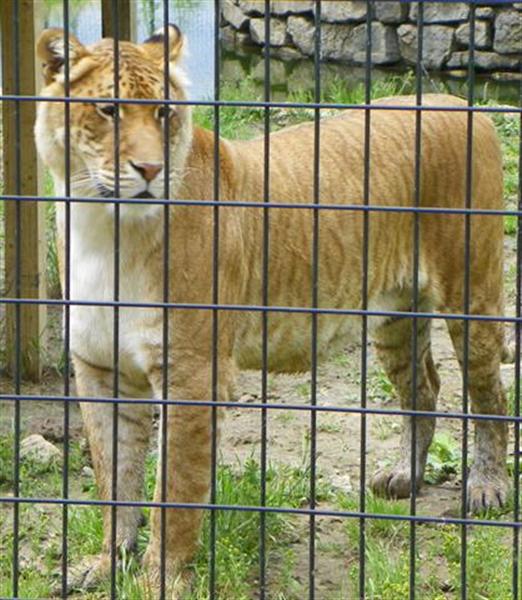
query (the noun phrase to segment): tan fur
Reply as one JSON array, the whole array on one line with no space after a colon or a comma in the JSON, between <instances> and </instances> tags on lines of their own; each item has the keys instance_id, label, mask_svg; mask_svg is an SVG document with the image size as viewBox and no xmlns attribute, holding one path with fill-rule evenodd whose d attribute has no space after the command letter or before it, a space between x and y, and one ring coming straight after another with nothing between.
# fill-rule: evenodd
<instances>
[{"instance_id":1,"label":"tan fur","mask_svg":"<svg viewBox=\"0 0 522 600\"><path fill-rule=\"evenodd\" d=\"M464 216L423 214L419 216L419 310L458 313L465 311ZM368 302L369 309L411 310L414 261L414 218L411 213L369 213ZM464 112L423 112L419 204L426 207L464 207L466 199L466 146L468 119ZM324 210L319 213L318 307L343 309L362 308L363 212ZM263 300L263 209L220 207L219 218L218 301L223 304L261 305ZM415 201L415 112L378 110L371 111L369 204L387 206L412 206ZM270 212L268 305L309 308L312 301L313 210L273 208ZM170 207L169 302L206 304L213 302L213 256L214 208L198 206ZM167 429L167 501L206 502L209 494L211 446L211 414L209 408L169 407ZM163 301L163 208L121 207L120 240L120 299L147 302ZM349 109L320 122L320 203L359 204L363 202L365 112ZM112 299L114 228L111 205L71 205L71 298ZM169 309L168 398L206 400L212 398L212 310ZM120 309L120 394L126 397L163 396L162 309ZM71 310L71 343L79 396L112 396L112 309L75 308ZM171 197L196 200L214 199L214 138L211 132L191 127L190 110L180 105L171 121ZM304 124L273 134L270 140L270 202L297 204L314 202L314 125ZM91 104L70 105L72 195L99 196L92 182L104 168L114 173L113 127ZM471 217L470 313L502 315L502 217L475 216ZM502 414L506 411L498 370L503 346L500 324L474 321L469 328L469 388L473 411ZM236 367L260 368L261 314L246 310L217 312L219 348L217 398L228 401ZM468 487L469 507L475 511L504 502L506 495L506 426L481 422L476 425L475 456ZM219 200L263 201L264 139L244 142L220 141ZM150 410L133 404L120 406L118 452L118 498L140 499L144 459L150 432ZM473 119L472 205L478 208L500 209L503 205L500 147L490 119L476 113ZM162 39L140 45L120 43L120 95L127 98L164 98ZM268 318L269 368L277 372L308 369L311 349L311 315L270 313ZM163 162L163 130L151 106L132 105L120 107L120 172L126 178L129 161ZM379 356L406 409L411 406L411 319L370 319ZM112 96L113 41L106 39L86 49L74 40L70 94L81 97ZM112 407L81 403L101 498L111 498ZM35 136L43 159L52 171L59 194L64 192L64 107L58 102L39 105ZM175 578L196 548L201 511L167 510L166 561L169 577ZM439 384L429 345L429 321L417 320L417 409L434 410ZM372 483L377 492L399 497L410 495L410 419L405 419L401 463L376 475ZM318 352L321 358L336 349L357 326L361 317L323 316L318 317ZM129 548L135 543L140 511L126 507L118 510L118 543ZM427 450L433 434L434 419L417 420L417 486L422 482ZM160 510L152 510L152 537L145 559L153 579L160 563ZM181 42L174 28L171 32L171 98L185 98L176 64ZM55 58L47 68L48 84L43 95L63 96L63 73ZM459 360L463 361L463 325L458 321L448 322ZM424 105L463 106L463 102L451 96L425 95ZM44 32L38 46L44 60L57 33ZM413 97L379 100L378 104L414 105ZM110 549L110 511L105 512L105 553ZM64 248L64 206L59 211L59 237ZM94 568L102 572L107 565L106 553ZM89 168L88 175L74 184L74 175ZM160 465L155 500L161 501ZM134 185L122 180L122 197Z\"/></svg>"}]
</instances>

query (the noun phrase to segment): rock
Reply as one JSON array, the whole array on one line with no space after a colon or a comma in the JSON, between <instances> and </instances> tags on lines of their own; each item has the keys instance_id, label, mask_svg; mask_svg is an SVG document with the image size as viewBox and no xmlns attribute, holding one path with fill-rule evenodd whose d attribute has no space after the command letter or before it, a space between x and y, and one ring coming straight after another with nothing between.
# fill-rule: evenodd
<instances>
[{"instance_id":1,"label":"rock","mask_svg":"<svg viewBox=\"0 0 522 600\"><path fill-rule=\"evenodd\" d=\"M236 60L225 58L223 61L221 69L221 75L224 80L228 82L233 82L242 81L247 75L240 60Z\"/></svg>"},{"instance_id":2,"label":"rock","mask_svg":"<svg viewBox=\"0 0 522 600\"><path fill-rule=\"evenodd\" d=\"M477 7L475 10L475 15L477 19L484 19L491 20L495 17L495 12L492 7Z\"/></svg>"},{"instance_id":3,"label":"rock","mask_svg":"<svg viewBox=\"0 0 522 600\"><path fill-rule=\"evenodd\" d=\"M276 18L270 18L270 46L284 46L287 42L286 24L284 20ZM265 45L266 39L265 18L252 18L250 21L250 33L253 43L260 45Z\"/></svg>"},{"instance_id":4,"label":"rock","mask_svg":"<svg viewBox=\"0 0 522 600\"><path fill-rule=\"evenodd\" d=\"M286 73L284 63L279 60L270 60L270 85L284 85L286 82ZM257 81L264 82L265 78L265 62L263 59L251 72L252 77Z\"/></svg>"},{"instance_id":5,"label":"rock","mask_svg":"<svg viewBox=\"0 0 522 600\"><path fill-rule=\"evenodd\" d=\"M313 55L314 51L314 34L315 28L313 22L304 17L298 16L289 16L287 22L287 31L291 37L295 45L304 55L309 56Z\"/></svg>"},{"instance_id":6,"label":"rock","mask_svg":"<svg viewBox=\"0 0 522 600\"><path fill-rule=\"evenodd\" d=\"M225 26L220 28L220 39L222 40L226 47L233 47L236 43L237 36L237 32L235 28L230 25Z\"/></svg>"},{"instance_id":7,"label":"rock","mask_svg":"<svg viewBox=\"0 0 522 600\"><path fill-rule=\"evenodd\" d=\"M494 80L501 81L522 81L522 73L518 72L503 72L499 71L501 72L496 72L491 75ZM510 364L505 366L509 368Z\"/></svg>"},{"instance_id":8,"label":"rock","mask_svg":"<svg viewBox=\"0 0 522 600\"><path fill-rule=\"evenodd\" d=\"M309 12L313 12L314 8L314 1L294 0L287 1L281 0L272 0L271 5L271 12L275 15L282 15L297 14Z\"/></svg>"},{"instance_id":9,"label":"rock","mask_svg":"<svg viewBox=\"0 0 522 600\"><path fill-rule=\"evenodd\" d=\"M92 479L94 479L94 471L91 467L85 466L84 466L81 471L81 476L85 478Z\"/></svg>"},{"instance_id":10,"label":"rock","mask_svg":"<svg viewBox=\"0 0 522 600\"><path fill-rule=\"evenodd\" d=\"M351 33L354 29L345 25L327 24L321 27L321 50L322 58L341 61L351 61L353 58L353 52L351 46L352 40Z\"/></svg>"},{"instance_id":11,"label":"rock","mask_svg":"<svg viewBox=\"0 0 522 600\"><path fill-rule=\"evenodd\" d=\"M423 27L423 52L422 61L425 68L439 71L452 54L454 43L454 28L447 26L434 25ZM415 64L417 59L417 27L410 24L404 24L397 29L399 40L400 52L403 58L411 64Z\"/></svg>"},{"instance_id":12,"label":"rock","mask_svg":"<svg viewBox=\"0 0 522 600\"><path fill-rule=\"evenodd\" d=\"M474 47L478 49L487 49L491 47L492 40L491 23L484 21L477 21L475 24L475 30ZM459 26L456 31L456 39L458 43L465 46L469 46L470 40L470 23L466 23Z\"/></svg>"},{"instance_id":13,"label":"rock","mask_svg":"<svg viewBox=\"0 0 522 600\"><path fill-rule=\"evenodd\" d=\"M236 32L235 41L236 45L240 46L243 45L252 45L251 37L250 37L249 33L239 32L240 31Z\"/></svg>"},{"instance_id":14,"label":"rock","mask_svg":"<svg viewBox=\"0 0 522 600\"><path fill-rule=\"evenodd\" d=\"M497 53L508 54L522 53L522 13L514 10L499 13L495 20L495 32L493 48Z\"/></svg>"},{"instance_id":15,"label":"rock","mask_svg":"<svg viewBox=\"0 0 522 600\"><path fill-rule=\"evenodd\" d=\"M372 45L371 60L373 64L392 64L398 62L400 58L399 46L396 32L394 27L383 24L379 22L373 22L371 27ZM353 62L361 64L366 63L367 24L362 24L354 28L347 45Z\"/></svg>"},{"instance_id":16,"label":"rock","mask_svg":"<svg viewBox=\"0 0 522 600\"><path fill-rule=\"evenodd\" d=\"M238 4L240 9L244 12L249 15L263 15L264 13L265 5L264 0L239 0Z\"/></svg>"},{"instance_id":17,"label":"rock","mask_svg":"<svg viewBox=\"0 0 522 600\"><path fill-rule=\"evenodd\" d=\"M375 17L380 21L387 24L400 23L404 22L406 20L408 12L408 6L406 3L397 1L384 0L375 2Z\"/></svg>"},{"instance_id":18,"label":"rock","mask_svg":"<svg viewBox=\"0 0 522 600\"><path fill-rule=\"evenodd\" d=\"M330 482L333 487L346 493L353 492L353 487L350 476L347 474L335 474L330 477Z\"/></svg>"},{"instance_id":19,"label":"rock","mask_svg":"<svg viewBox=\"0 0 522 600\"><path fill-rule=\"evenodd\" d=\"M463 69L452 69L444 73L450 77L457 79L464 79L468 77L468 71Z\"/></svg>"},{"instance_id":20,"label":"rock","mask_svg":"<svg viewBox=\"0 0 522 600\"><path fill-rule=\"evenodd\" d=\"M237 30L246 30L248 26L248 19L247 15L230 0L225 0L222 11L222 15L225 21L231 25Z\"/></svg>"},{"instance_id":21,"label":"rock","mask_svg":"<svg viewBox=\"0 0 522 600\"><path fill-rule=\"evenodd\" d=\"M321 4L321 19L329 23L346 22L360 22L366 20L367 9L367 5L366 1L336 0L330 0Z\"/></svg>"},{"instance_id":22,"label":"rock","mask_svg":"<svg viewBox=\"0 0 522 600\"><path fill-rule=\"evenodd\" d=\"M57 462L61 459L62 453L60 449L59 449L39 434L32 434L22 440L20 447L20 458L23 460L29 460L34 463L43 468L46 468Z\"/></svg>"},{"instance_id":23,"label":"rock","mask_svg":"<svg viewBox=\"0 0 522 600\"><path fill-rule=\"evenodd\" d=\"M474 52L474 63L476 68L480 70L489 70L516 69L520 67L521 63L520 57L514 57L505 55L501 55L494 52L480 51ZM469 59L469 51L453 52L446 65L449 69L467 68Z\"/></svg>"},{"instance_id":24,"label":"rock","mask_svg":"<svg viewBox=\"0 0 522 600\"><path fill-rule=\"evenodd\" d=\"M286 61L299 60L303 59L303 55L298 50L291 46L283 46L270 49L270 56Z\"/></svg>"},{"instance_id":25,"label":"rock","mask_svg":"<svg viewBox=\"0 0 522 600\"><path fill-rule=\"evenodd\" d=\"M469 12L469 5L463 2L449 2L445 3L439 2L425 2L423 12L423 22L432 24L445 23L464 22L468 20ZM414 3L410 10L410 18L413 22L417 22L418 8L418 4Z\"/></svg>"}]
</instances>

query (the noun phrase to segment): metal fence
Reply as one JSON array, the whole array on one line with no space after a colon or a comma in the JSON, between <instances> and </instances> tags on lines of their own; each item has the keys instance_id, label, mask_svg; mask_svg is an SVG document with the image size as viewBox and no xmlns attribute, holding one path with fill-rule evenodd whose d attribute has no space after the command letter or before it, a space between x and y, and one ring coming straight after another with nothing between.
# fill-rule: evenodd
<instances>
[{"instance_id":1,"label":"metal fence","mask_svg":"<svg viewBox=\"0 0 522 600\"><path fill-rule=\"evenodd\" d=\"M23 103L63 103L65 187L52 197L22 195L19 182L15 190L4 190L1 200L16 203L16 233L14 241L17 268L14 293L0 300L5 307L15 307L15 360L11 390L2 390L0 399L14 408L13 493L1 493L0 503L12 510L12 549L11 598L20 598L20 510L25 505L60 505L62 513L60 595L67 597L70 568L70 507L75 506L110 506L110 598L122 597L118 589L118 507L160 508L160 576L158 597L168 597L169 576L166 551L169 511L203 509L209 513L208 598L222 597L217 586L216 545L217 541L216 516L217 511L244 511L259 514L259 567L252 594L262 598L271 597L267 548L266 515L274 513L308 519L307 595L317 599L315 578L320 550L317 546L317 518L338 517L359 523L358 561L359 577L358 598L373 597L367 588L366 545L368 522L375 520L402 521L409 525L409 598L423 597L418 582L420 557L417 542L419 526L425 523L460 526L460 598L468 597L468 544L471 527L497 527L512 530L512 598L520 597L520 483L520 374L521 256L520 218L522 214L520 190L516 209L492 210L473 207L472 172L473 123L476 113L522 115L522 107L477 105L474 98L476 12L479 2L468 1L470 32L467 105L423 105L423 3L419 1L417 16L418 40L415 73L415 100L412 106L372 104L372 35L366 35L365 102L354 105L322 102L321 80L321 0L314 2L314 91L311 103L272 101L270 47L265 45L263 101L229 101L221 98L220 47L219 41L221 2L215 0L215 37L214 100L193 102L169 97L168 37L169 3L163 2L165 70L163 83L166 94L163 99L126 98L118 76L120 56L120 2L111 2L114 31L114 97L93 97L98 105L114 107L114 190L84 197L75 197L72 191L70 115L73 104L87 101L71 93L69 2L64 0L64 97L31 96L17 92L0 96L4 107L13 106L18 132ZM129 105L161 107L204 106L213 108L214 133L212 194L208 197L180 199L171 193L170 177L165 177L162 197L125 198L120 195L121 109ZM473 216L511 216L517 219L516 282L515 315L470 314L470 250ZM417 514L416 460L418 416L460 421L462 429L461 499L458 517ZM368 419L374 415L411 417L411 490L408 514L368 513L367 437ZM464 300L461 312L442 313L422 308L420 293L420 220L423 215L449 215L462 217L465 252ZM465 194L460 208L421 205L421 165L423 118L426 112L463 112L467 119ZM497 321L515 328L514 403L513 414L472 414L468 398L469 331L472 323ZM508 514L472 518L468 513L469 421L513 425L513 505ZM417 411L418 330L427 319L443 319L464 324L462 409ZM369 301L371 216L377 214L413 214L412 240L414 250L410 310L388 310L372 307ZM102 205L113 204L114 276L112 299L82 300L71 298L71 207L75 205ZM231 409L261 414L259 503L252 505L224 505L217 502L218 409ZM383 205L372 201L371 176L372 117L377 111L415 112L415 134L414 195L409 206ZM24 202L63 204L63 299L23 298L21 291L21 227ZM274 108L312 109L314 142L312 202L272 201L270 189L271 115ZM21 491L21 411L24 404L34 402L63 402L63 449L62 492L60 497L24 497ZM360 418L359 461L358 510L347 510L325 507L317 502L317 419L322 414L347 414ZM121 300L120 256L121 212L127 204L163 207L162 300L144 297L137 300ZM326 211L362 215L361 305L352 307L321 307L319 292L320 221ZM278 411L300 411L309 415L310 441L308 499L301 508L267 505L267 480L269 440L268 415ZM269 304L271 216L276 210L312 211L310 297L307 306L286 306ZM402 408L374 407L367 403L369 318L412 319L411 404ZM111 429L112 474L106 497L79 499L71 496L69 436L71 401L112 408ZM220 302L221 274L220 240L222 211L257 211L262 213L262 296L256 305ZM258 108L263 111L264 149L262 200L222 197L222 149L219 143L221 113L228 107ZM169 497L167 486L169 412L191 407L208 412L211 423L209 501L193 502ZM155 502L119 498L126 481L118 481L119 435L122 407L135 406L160 406L160 491ZM364 126L362 198L351 200L340 197L321 202L320 144L323 121L320 114L325 110L348 111L364 110ZM321 315L361 319L360 406L340 407L318 403L318 339ZM64 307L63 347L64 351L63 396L23 393L20 312L25 305ZM175 207L212 209L213 258L208 270L212 281L210 302L172 301L170 256L178 241L169 234ZM72 365L70 361L71 313L75 307L108 307L112 312L112 395L76 397L71 388ZM122 395L120 367L122 330L121 312L125 310L153 309L162 312L161 336L162 370L161 398L129 398ZM309 401L287 404L269 399L270 318L277 314L300 315L310 317L311 361ZM231 402L220 392L220 331L226 315L240 312L261 316L261 395L255 402ZM169 340L175 312L211 311L211 384L206 399L172 397L168 384L177 365L169 359ZM3 57L18 66L21 54L32 51L19 43L20 5L15 0L12 25L16 39L11 54ZM265 39L269 39L272 25L269 0L260 1L264 6ZM21 180L23 168L20 144L15 141L17 182ZM370 32L375 2L367 0L366 32ZM165 173L170 173L171 155L165 143L163 160ZM169 140L171 121L163 119L164 138Z\"/></svg>"}]
</instances>

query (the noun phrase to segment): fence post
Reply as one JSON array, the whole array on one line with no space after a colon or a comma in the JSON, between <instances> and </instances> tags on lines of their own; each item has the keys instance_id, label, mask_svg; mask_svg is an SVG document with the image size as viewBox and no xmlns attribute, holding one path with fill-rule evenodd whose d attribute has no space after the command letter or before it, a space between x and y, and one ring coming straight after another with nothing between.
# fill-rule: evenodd
<instances>
[{"instance_id":1,"label":"fence post","mask_svg":"<svg viewBox=\"0 0 522 600\"><path fill-rule=\"evenodd\" d=\"M5 296L13 298L46 298L46 276L45 205L35 201L6 201L4 214L5 224ZM39 178L36 151L33 134L35 118L35 102L3 102L2 123L3 171L3 189L5 194L38 196ZM35 95L35 32L33 0L19 0L17 16L19 20L19 53L16 61L14 23L15 3L9 0L2 5L1 15L2 35L2 73L4 94ZM20 309L20 323L19 334L22 377L37 381L41 374L41 349L45 328L46 306L22 305ZM13 371L16 357L16 335L17 309L14 305L6 305L6 369ZM17 267L20 274L20 288L17 294ZM19 257L16 249L19 234ZM21 160L18 166L17 156Z\"/></svg>"},{"instance_id":2,"label":"fence post","mask_svg":"<svg viewBox=\"0 0 522 600\"><path fill-rule=\"evenodd\" d=\"M118 4L118 36L120 40L130 40L132 39L134 3L129 0L121 0ZM103 37L108 37L113 38L115 29L113 15L113 0L102 0L102 31Z\"/></svg>"}]
</instances>

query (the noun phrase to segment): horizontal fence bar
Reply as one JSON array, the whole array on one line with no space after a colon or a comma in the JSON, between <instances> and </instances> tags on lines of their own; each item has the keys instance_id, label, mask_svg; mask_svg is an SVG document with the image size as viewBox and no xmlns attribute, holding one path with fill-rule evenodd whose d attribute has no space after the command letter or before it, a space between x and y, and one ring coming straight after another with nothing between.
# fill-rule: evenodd
<instances>
[{"instance_id":1,"label":"horizontal fence bar","mask_svg":"<svg viewBox=\"0 0 522 600\"><path fill-rule=\"evenodd\" d=\"M260 506L237 505L202 503L165 502L141 501L72 499L19 497L0 497L0 503L13 504L40 504L86 506L105 506L151 508L192 509L192 510L229 511L298 515L308 516L313 515L325 517L361 518L379 520L413 522L438 525L459 525L482 526L510 528L521 528L522 522L479 519L475 518L440 517L413 515L401 515L340 510L339 511L317 508L311 509L303 508Z\"/></svg>"},{"instance_id":2,"label":"horizontal fence bar","mask_svg":"<svg viewBox=\"0 0 522 600\"><path fill-rule=\"evenodd\" d=\"M73 103L96 104L100 103L119 104L165 106L163 105L187 106L250 108L267 108L300 109L304 108L326 110L358 110L368 109L381 111L444 112L460 112L505 113L522 114L522 108L508 105L500 106L462 105L458 106L430 105L417 105L365 103L348 104L344 103L291 102L220 100L190 100L162 99L154 100L150 99L101 97L83 97L12 95L5 94L0 96L0 101L31 102L56 102L68 104Z\"/></svg>"},{"instance_id":3,"label":"horizontal fence bar","mask_svg":"<svg viewBox=\"0 0 522 600\"><path fill-rule=\"evenodd\" d=\"M522 218L522 210L510 209L503 210L498 209L427 207L415 206L346 204L283 203L256 201L234 201L185 199L139 198L87 197L46 196L4 195L0 194L0 200L28 202L54 202L76 204L104 204L111 205L115 204L173 206L190 206L236 208L261 208L281 209L351 211L355 212L412 213L442 215L512 216Z\"/></svg>"},{"instance_id":4,"label":"horizontal fence bar","mask_svg":"<svg viewBox=\"0 0 522 600\"><path fill-rule=\"evenodd\" d=\"M131 404L162 406L175 406L233 408L259 410L267 409L348 414L360 414L398 416L410 416L451 419L465 421L496 421L510 423L522 423L522 416L476 413L462 413L385 408L332 406L305 404L286 404L278 403L221 401L207 400L195 400L139 398L85 397L69 396L39 395L35 396L27 395L0 394L0 401L8 402L17 400L26 401L42 401L49 402L60 401L84 403L113 404Z\"/></svg>"},{"instance_id":5,"label":"horizontal fence bar","mask_svg":"<svg viewBox=\"0 0 522 600\"><path fill-rule=\"evenodd\" d=\"M361 309L322 308L278 306L244 305L204 303L139 302L125 301L115 301L39 299L0 297L0 304L63 306L141 308L154 309L201 310L216 310L242 312L308 314L313 314L337 316L358 316L404 318L418 318L452 320L500 322L505 323L522 323L522 317L497 315L422 312L392 311Z\"/></svg>"}]
</instances>

